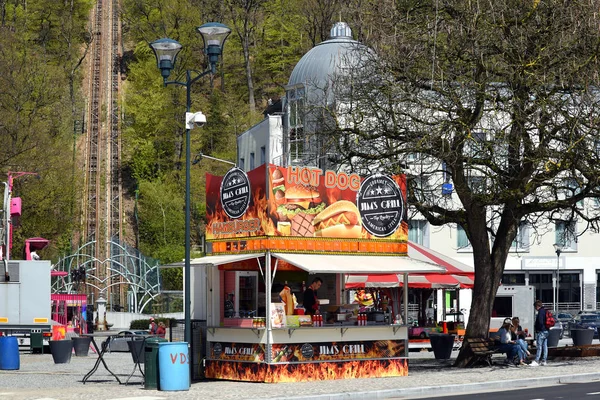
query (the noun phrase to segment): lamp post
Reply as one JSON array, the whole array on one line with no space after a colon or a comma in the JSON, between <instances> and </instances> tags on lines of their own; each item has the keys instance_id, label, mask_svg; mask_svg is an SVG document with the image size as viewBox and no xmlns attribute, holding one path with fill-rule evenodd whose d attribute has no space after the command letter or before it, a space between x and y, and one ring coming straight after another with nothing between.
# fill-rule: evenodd
<instances>
[{"instance_id":1,"label":"lamp post","mask_svg":"<svg viewBox=\"0 0 600 400\"><path fill-rule=\"evenodd\" d=\"M554 311L555 315L556 315L558 311L559 295L559 273L560 259L560 255L562 251L562 246L556 243L552 246L554 246L555 252L557 256L557 265L556 270L557 274L556 281L556 294Z\"/></svg>"},{"instance_id":2,"label":"lamp post","mask_svg":"<svg viewBox=\"0 0 600 400\"><path fill-rule=\"evenodd\" d=\"M158 66L164 81L164 86L173 84L186 87L186 142L185 195L185 248L184 271L184 312L185 324L184 339L190 346L191 342L191 317L190 252L190 163L191 156L190 143L190 131L195 122L202 124L207 120L199 113L190 114L191 102L191 85L207 74L216 74L216 65L222 52L226 40L231 31L225 24L211 22L196 28L204 40L204 52L208 56L209 68L203 72L198 72L194 70L186 70L186 82L167 80L175 64L177 55L183 46L173 39L165 38L154 41L150 45L155 54ZM193 72L196 76L192 77Z\"/></svg>"}]
</instances>

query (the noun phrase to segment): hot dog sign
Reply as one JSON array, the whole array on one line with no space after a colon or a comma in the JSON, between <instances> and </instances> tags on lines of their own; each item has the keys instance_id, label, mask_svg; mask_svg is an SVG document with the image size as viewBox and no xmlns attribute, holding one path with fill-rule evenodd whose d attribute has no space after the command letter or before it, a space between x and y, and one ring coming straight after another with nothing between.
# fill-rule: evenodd
<instances>
[{"instance_id":1,"label":"hot dog sign","mask_svg":"<svg viewBox=\"0 0 600 400\"><path fill-rule=\"evenodd\" d=\"M379 174L363 177L355 173L338 172L310 167L289 166L285 167L267 164L246 173L238 169L233 169L222 178L207 174L207 225L206 236L208 240L247 237L266 237L364 239L376 239L402 242L407 239L406 208L406 181L404 176L388 176Z\"/></svg>"},{"instance_id":2,"label":"hot dog sign","mask_svg":"<svg viewBox=\"0 0 600 400\"><path fill-rule=\"evenodd\" d=\"M288 236L358 239L401 239L406 237L406 226L402 226L405 216L405 181L404 176L373 175L363 179L356 173L349 174L309 167L282 167L269 165L269 213L274 223L275 235Z\"/></svg>"}]
</instances>

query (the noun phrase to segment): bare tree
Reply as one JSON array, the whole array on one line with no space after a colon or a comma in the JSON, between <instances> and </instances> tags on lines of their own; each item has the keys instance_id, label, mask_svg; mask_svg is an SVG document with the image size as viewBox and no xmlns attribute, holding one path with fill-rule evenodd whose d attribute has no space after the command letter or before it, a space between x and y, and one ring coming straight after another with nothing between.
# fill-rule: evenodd
<instances>
[{"instance_id":1,"label":"bare tree","mask_svg":"<svg viewBox=\"0 0 600 400\"><path fill-rule=\"evenodd\" d=\"M336 122L321 131L351 169L364 172L378 169L409 174L409 205L435 226L450 224L463 229L472 247L475 272L473 300L466 337L487 337L493 302L511 246L521 224L527 223L541 235L548 223L576 221L587 229L599 230L600 209L590 206L600 195L600 91L597 86L600 37L598 26L599 0L528 2L505 0L463 1L416 1L398 1L393 23L396 28L377 49L378 56L369 59L371 67L345 71L335 82L337 105L327 110L333 115L323 121ZM473 362L472 351L464 345L455 365L466 367ZM584 233L570 231L569 236ZM381 25L389 27L391 20Z\"/></svg>"},{"instance_id":2,"label":"bare tree","mask_svg":"<svg viewBox=\"0 0 600 400\"><path fill-rule=\"evenodd\" d=\"M255 93L251 60L251 48L255 43L255 31L262 17L262 6L266 0L229 0L227 3L233 23L235 31L239 38L241 43L244 59L246 74L246 80L248 91L248 102L251 113L254 113L256 108Z\"/></svg>"}]
</instances>

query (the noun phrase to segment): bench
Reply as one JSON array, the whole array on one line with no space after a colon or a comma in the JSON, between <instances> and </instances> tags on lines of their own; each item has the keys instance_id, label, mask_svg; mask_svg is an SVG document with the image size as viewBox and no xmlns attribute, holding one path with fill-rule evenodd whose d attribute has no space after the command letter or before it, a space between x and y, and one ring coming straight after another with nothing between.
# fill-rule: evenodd
<instances>
[{"instance_id":1,"label":"bench","mask_svg":"<svg viewBox=\"0 0 600 400\"><path fill-rule=\"evenodd\" d=\"M472 365L481 362L486 362L488 366L492 366L492 354L503 354L504 352L499 350L498 342L496 340L488 338L467 338L465 339L472 351L475 356L473 362L469 363Z\"/></svg>"}]
</instances>

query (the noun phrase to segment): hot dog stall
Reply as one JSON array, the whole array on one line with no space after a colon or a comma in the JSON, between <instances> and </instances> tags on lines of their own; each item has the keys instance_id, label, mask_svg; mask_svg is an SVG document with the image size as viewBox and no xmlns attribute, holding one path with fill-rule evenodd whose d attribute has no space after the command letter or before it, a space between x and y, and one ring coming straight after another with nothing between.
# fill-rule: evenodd
<instances>
[{"instance_id":1,"label":"hot dog stall","mask_svg":"<svg viewBox=\"0 0 600 400\"><path fill-rule=\"evenodd\" d=\"M204 373L207 378L268 382L281 382L374 377L403 376L408 374L408 327L401 321L407 321L407 308L390 310L391 318L367 320L362 318L345 287L346 274L403 274L406 283L409 273L443 272L444 268L407 257L407 232L404 176L373 175L366 177L305 167L283 167L268 164L247 172L234 167L223 178L207 174L206 195L208 256L191 260L192 315L207 320L205 366ZM317 292L320 311L314 316L306 315L302 306L303 292L313 281L316 276L324 282ZM408 296L405 290L403 304L407 304Z\"/></svg>"}]
</instances>

